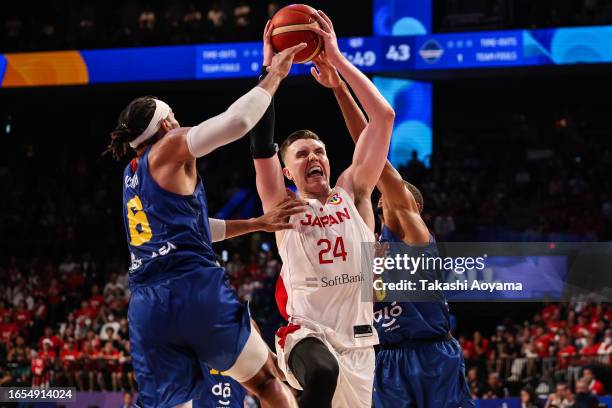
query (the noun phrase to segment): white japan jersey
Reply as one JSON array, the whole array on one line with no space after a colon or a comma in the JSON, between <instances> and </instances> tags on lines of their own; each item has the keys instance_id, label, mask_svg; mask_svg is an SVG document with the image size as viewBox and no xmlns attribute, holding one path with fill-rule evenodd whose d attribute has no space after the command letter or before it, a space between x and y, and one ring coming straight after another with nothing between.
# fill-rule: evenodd
<instances>
[{"instance_id":1,"label":"white japan jersey","mask_svg":"<svg viewBox=\"0 0 612 408\"><path fill-rule=\"evenodd\" d=\"M371 299L362 299L363 291L371 293L371 275L366 271L362 271L362 261L365 254L361 244L365 242L373 243L376 238L360 216L351 197L341 187L335 187L325 205L315 199L310 199L306 212L291 216L290 222L298 227L294 230L287 230L278 248L283 264L277 297L281 313L293 323L302 324L306 322L313 324L333 336L334 343L345 348L363 347L378 344L378 337L373 325L373 304ZM282 305L284 295L281 283L286 291L286 304Z\"/></svg>"}]
</instances>

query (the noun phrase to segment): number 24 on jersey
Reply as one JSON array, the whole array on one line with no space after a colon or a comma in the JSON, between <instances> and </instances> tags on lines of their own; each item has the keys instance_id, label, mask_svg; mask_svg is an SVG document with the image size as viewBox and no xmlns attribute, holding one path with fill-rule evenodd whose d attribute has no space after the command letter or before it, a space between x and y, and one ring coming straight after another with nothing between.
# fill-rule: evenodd
<instances>
[{"instance_id":1,"label":"number 24 on jersey","mask_svg":"<svg viewBox=\"0 0 612 408\"><path fill-rule=\"evenodd\" d=\"M347 253L344 246L343 237L337 237L334 242L332 251L332 242L326 238L321 239L317 242L317 246L322 248L319 252L319 264L328 264L333 263L337 258L341 258L342 262L345 262L347 257Z\"/></svg>"}]
</instances>

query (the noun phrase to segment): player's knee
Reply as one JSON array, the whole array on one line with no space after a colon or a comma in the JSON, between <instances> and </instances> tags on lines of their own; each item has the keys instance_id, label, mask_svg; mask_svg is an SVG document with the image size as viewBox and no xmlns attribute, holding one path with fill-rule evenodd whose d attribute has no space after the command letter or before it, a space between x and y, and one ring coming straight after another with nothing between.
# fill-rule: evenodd
<instances>
[{"instance_id":1,"label":"player's knee","mask_svg":"<svg viewBox=\"0 0 612 408\"><path fill-rule=\"evenodd\" d=\"M315 362L311 367L307 375L305 387L319 389L317 390L322 390L326 389L335 390L339 374L339 367L337 362L333 357L328 359L322 359Z\"/></svg>"},{"instance_id":2,"label":"player's knee","mask_svg":"<svg viewBox=\"0 0 612 408\"><path fill-rule=\"evenodd\" d=\"M273 373L271 366L271 353L263 340L253 327L251 333L241 352L233 366L226 370L227 374L239 382L246 382L258 375L256 373L263 371Z\"/></svg>"},{"instance_id":3,"label":"player's knee","mask_svg":"<svg viewBox=\"0 0 612 408\"><path fill-rule=\"evenodd\" d=\"M271 368L266 364L258 374L254 378L250 380L248 388L259 397L273 394L280 389L280 382L275 376Z\"/></svg>"},{"instance_id":4,"label":"player's knee","mask_svg":"<svg viewBox=\"0 0 612 408\"><path fill-rule=\"evenodd\" d=\"M289 360L289 364L293 373L305 390L315 390L319 393L333 394L336 386L339 373L339 366L337 360L320 340L313 338L307 338L298 343L293 350Z\"/></svg>"}]
</instances>

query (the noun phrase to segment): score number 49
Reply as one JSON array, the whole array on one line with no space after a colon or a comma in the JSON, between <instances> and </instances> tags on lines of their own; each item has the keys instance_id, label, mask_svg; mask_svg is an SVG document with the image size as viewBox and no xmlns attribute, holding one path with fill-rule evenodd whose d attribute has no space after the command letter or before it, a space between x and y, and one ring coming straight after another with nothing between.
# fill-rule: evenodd
<instances>
[{"instance_id":1,"label":"score number 49","mask_svg":"<svg viewBox=\"0 0 612 408\"><path fill-rule=\"evenodd\" d=\"M376 62L376 53L372 51L368 51L360 52L362 51L357 51L353 54L345 52L343 53L346 58L353 64L358 67L368 67L373 66Z\"/></svg>"}]
</instances>

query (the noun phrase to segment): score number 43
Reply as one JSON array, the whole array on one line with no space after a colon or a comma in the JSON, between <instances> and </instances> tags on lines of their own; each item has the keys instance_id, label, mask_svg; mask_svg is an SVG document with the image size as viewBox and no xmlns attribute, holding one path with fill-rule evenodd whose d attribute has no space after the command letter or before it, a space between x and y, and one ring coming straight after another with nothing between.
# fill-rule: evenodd
<instances>
[{"instance_id":1,"label":"score number 43","mask_svg":"<svg viewBox=\"0 0 612 408\"><path fill-rule=\"evenodd\" d=\"M410 58L410 46L407 44L392 45L394 44L390 45L385 57L387 60L398 61L408 61Z\"/></svg>"}]
</instances>

